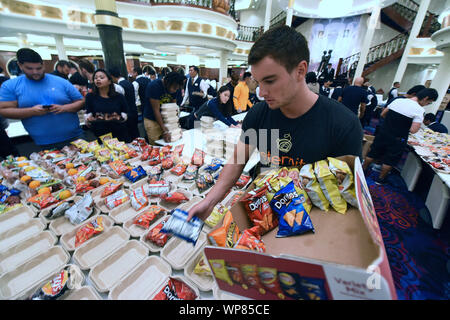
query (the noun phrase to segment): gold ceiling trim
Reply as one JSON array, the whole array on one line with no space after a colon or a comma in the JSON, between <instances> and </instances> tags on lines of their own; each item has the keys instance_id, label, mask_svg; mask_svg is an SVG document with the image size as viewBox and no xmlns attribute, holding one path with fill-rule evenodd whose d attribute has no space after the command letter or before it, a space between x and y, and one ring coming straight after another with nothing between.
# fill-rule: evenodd
<instances>
[{"instance_id":1,"label":"gold ceiling trim","mask_svg":"<svg viewBox=\"0 0 450 320\"><path fill-rule=\"evenodd\" d=\"M37 6L37 9L41 12L41 16L44 18L56 19L63 20L63 15L62 11L58 8L47 6L39 5L41 6Z\"/></svg>"}]
</instances>

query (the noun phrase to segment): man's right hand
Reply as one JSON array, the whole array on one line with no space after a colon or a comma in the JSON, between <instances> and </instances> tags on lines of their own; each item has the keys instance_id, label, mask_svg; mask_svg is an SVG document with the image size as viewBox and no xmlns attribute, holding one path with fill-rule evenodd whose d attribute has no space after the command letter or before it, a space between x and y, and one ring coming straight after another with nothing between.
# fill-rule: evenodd
<instances>
[{"instance_id":1,"label":"man's right hand","mask_svg":"<svg viewBox=\"0 0 450 320\"><path fill-rule=\"evenodd\" d=\"M189 211L187 221L188 221L194 216L196 216L202 220L206 220L213 210L215 205L212 204L208 199L204 199L192 207Z\"/></svg>"},{"instance_id":2,"label":"man's right hand","mask_svg":"<svg viewBox=\"0 0 450 320\"><path fill-rule=\"evenodd\" d=\"M34 116L41 116L49 113L49 108L44 108L43 105L36 105L31 108Z\"/></svg>"}]
</instances>

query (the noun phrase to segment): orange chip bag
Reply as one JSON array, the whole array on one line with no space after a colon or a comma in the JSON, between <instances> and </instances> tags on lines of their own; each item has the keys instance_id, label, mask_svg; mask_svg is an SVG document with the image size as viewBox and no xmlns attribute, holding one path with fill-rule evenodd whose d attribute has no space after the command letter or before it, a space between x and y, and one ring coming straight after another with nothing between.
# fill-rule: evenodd
<instances>
[{"instance_id":1,"label":"orange chip bag","mask_svg":"<svg viewBox=\"0 0 450 320\"><path fill-rule=\"evenodd\" d=\"M267 187L263 187L261 188L249 191L247 195L243 198L241 200L245 205L246 210L249 217L253 224L258 227L258 231L261 236L278 226L278 219L277 215L273 212L269 202L266 196L267 191Z\"/></svg>"},{"instance_id":2,"label":"orange chip bag","mask_svg":"<svg viewBox=\"0 0 450 320\"><path fill-rule=\"evenodd\" d=\"M75 247L77 247L95 235L102 232L104 230L103 221L103 217L99 216L94 220L81 228L77 231L75 239Z\"/></svg>"},{"instance_id":3,"label":"orange chip bag","mask_svg":"<svg viewBox=\"0 0 450 320\"><path fill-rule=\"evenodd\" d=\"M251 250L264 253L266 250L264 242L263 242L259 233L259 229L256 225L255 227L248 229L244 230L234 248L238 249Z\"/></svg>"},{"instance_id":4,"label":"orange chip bag","mask_svg":"<svg viewBox=\"0 0 450 320\"><path fill-rule=\"evenodd\" d=\"M225 216L223 220L223 226L209 233L208 237L212 244L216 246L223 247L233 248L238 240L240 236L240 232L238 227L232 216L231 211L228 211Z\"/></svg>"},{"instance_id":5,"label":"orange chip bag","mask_svg":"<svg viewBox=\"0 0 450 320\"><path fill-rule=\"evenodd\" d=\"M42 194L38 194L28 199L28 203L29 202L39 209L43 209L48 207L54 204L59 202L59 200L55 198L50 194L46 193Z\"/></svg>"},{"instance_id":6,"label":"orange chip bag","mask_svg":"<svg viewBox=\"0 0 450 320\"><path fill-rule=\"evenodd\" d=\"M122 160L117 160L110 163L109 164L110 166L117 174L122 175L132 169L126 165Z\"/></svg>"}]
</instances>

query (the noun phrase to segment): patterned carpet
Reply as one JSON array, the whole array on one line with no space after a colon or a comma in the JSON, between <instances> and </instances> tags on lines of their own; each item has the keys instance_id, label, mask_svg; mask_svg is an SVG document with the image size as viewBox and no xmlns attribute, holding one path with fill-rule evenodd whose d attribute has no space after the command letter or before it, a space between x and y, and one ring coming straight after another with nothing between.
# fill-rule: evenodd
<instances>
[{"instance_id":1,"label":"patterned carpet","mask_svg":"<svg viewBox=\"0 0 450 320\"><path fill-rule=\"evenodd\" d=\"M377 214L393 277L399 300L446 300L450 298L450 265L449 261L450 251L450 213L448 213L441 230L434 230L422 217L429 215L424 203L419 196L408 191L406 185L398 172L394 170L388 177L387 184L381 186L374 184L374 179L378 176L378 172L370 170L367 179L372 198Z\"/></svg>"}]
</instances>

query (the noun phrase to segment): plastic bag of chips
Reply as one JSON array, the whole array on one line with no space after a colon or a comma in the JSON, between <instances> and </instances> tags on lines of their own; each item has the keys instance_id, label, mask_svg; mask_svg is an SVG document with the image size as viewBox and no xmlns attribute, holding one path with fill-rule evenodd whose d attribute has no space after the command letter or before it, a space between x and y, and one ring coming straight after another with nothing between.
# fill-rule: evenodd
<instances>
[{"instance_id":1,"label":"plastic bag of chips","mask_svg":"<svg viewBox=\"0 0 450 320\"><path fill-rule=\"evenodd\" d=\"M144 190L143 186L141 186L133 191L130 198L131 200L131 206L137 211L139 211L148 205L148 199Z\"/></svg>"},{"instance_id":2,"label":"plastic bag of chips","mask_svg":"<svg viewBox=\"0 0 450 320\"><path fill-rule=\"evenodd\" d=\"M163 194L159 197L163 200L167 202L179 204L183 202L189 201L189 199L183 193L179 192L170 192L166 194Z\"/></svg>"},{"instance_id":3,"label":"plastic bag of chips","mask_svg":"<svg viewBox=\"0 0 450 320\"><path fill-rule=\"evenodd\" d=\"M146 239L156 245L156 246L163 247L169 239L170 235L162 232L161 231L164 225L167 221L169 217L167 217L147 233Z\"/></svg>"},{"instance_id":4,"label":"plastic bag of chips","mask_svg":"<svg viewBox=\"0 0 450 320\"><path fill-rule=\"evenodd\" d=\"M171 234L195 245L200 235L204 222L198 217L194 216L187 222L188 212L179 209L175 209L170 216L167 222L166 222L160 232Z\"/></svg>"},{"instance_id":5,"label":"plastic bag of chips","mask_svg":"<svg viewBox=\"0 0 450 320\"><path fill-rule=\"evenodd\" d=\"M50 194L45 193L43 194L38 194L28 199L29 204L30 203L38 209L41 210L59 202L59 201Z\"/></svg>"},{"instance_id":6,"label":"plastic bag of chips","mask_svg":"<svg viewBox=\"0 0 450 320\"><path fill-rule=\"evenodd\" d=\"M128 172L131 168L125 164L122 160L115 160L117 161L110 162L109 165L118 175L122 175Z\"/></svg>"},{"instance_id":7,"label":"plastic bag of chips","mask_svg":"<svg viewBox=\"0 0 450 320\"><path fill-rule=\"evenodd\" d=\"M149 181L159 181L161 178L162 170L162 166L160 165L154 165L156 166L151 166L148 171Z\"/></svg>"},{"instance_id":8,"label":"plastic bag of chips","mask_svg":"<svg viewBox=\"0 0 450 320\"><path fill-rule=\"evenodd\" d=\"M258 271L259 277L262 283L267 290L278 296L279 299L285 299L285 295L284 295L280 284L278 278L278 274L277 269L268 267L258 267Z\"/></svg>"},{"instance_id":9,"label":"plastic bag of chips","mask_svg":"<svg viewBox=\"0 0 450 320\"><path fill-rule=\"evenodd\" d=\"M105 204L107 208L111 210L128 201L130 198L127 193L123 190L119 190L113 194L106 197L105 200Z\"/></svg>"},{"instance_id":10,"label":"plastic bag of chips","mask_svg":"<svg viewBox=\"0 0 450 320\"><path fill-rule=\"evenodd\" d=\"M54 277L49 281L43 285L34 293L28 298L31 300L55 300L62 296L67 290L77 289L81 288L84 278L84 277L81 271L77 266L73 265L69 265L62 270Z\"/></svg>"},{"instance_id":11,"label":"plastic bag of chips","mask_svg":"<svg viewBox=\"0 0 450 320\"><path fill-rule=\"evenodd\" d=\"M145 194L150 197L159 196L166 194L170 192L170 185L169 183L162 180L163 181L152 181L147 185L143 186Z\"/></svg>"},{"instance_id":12,"label":"plastic bag of chips","mask_svg":"<svg viewBox=\"0 0 450 320\"><path fill-rule=\"evenodd\" d=\"M138 181L143 178L147 176L147 174L145 171L142 167L143 166L139 166L125 173L125 177L131 182L133 183Z\"/></svg>"},{"instance_id":13,"label":"plastic bag of chips","mask_svg":"<svg viewBox=\"0 0 450 320\"><path fill-rule=\"evenodd\" d=\"M216 205L211 213L205 221L205 224L212 228L216 226L223 218L228 211L228 208L227 208L221 204L217 204L219 205Z\"/></svg>"},{"instance_id":14,"label":"plastic bag of chips","mask_svg":"<svg viewBox=\"0 0 450 320\"><path fill-rule=\"evenodd\" d=\"M204 168L205 171L211 172L215 172L220 169L223 164L223 160L222 160L218 158L213 158L215 159L212 159L211 163Z\"/></svg>"},{"instance_id":15,"label":"plastic bag of chips","mask_svg":"<svg viewBox=\"0 0 450 320\"><path fill-rule=\"evenodd\" d=\"M241 174L241 175L235 185L236 187L241 188L241 189L245 187L250 180L251 177L250 176L245 174Z\"/></svg>"},{"instance_id":16,"label":"plastic bag of chips","mask_svg":"<svg viewBox=\"0 0 450 320\"><path fill-rule=\"evenodd\" d=\"M328 164L326 160L317 161L314 165L314 171L321 188L325 196L330 203L333 208L338 212L344 214L347 209L347 203L342 197L339 191L336 178L329 169Z\"/></svg>"},{"instance_id":17,"label":"plastic bag of chips","mask_svg":"<svg viewBox=\"0 0 450 320\"><path fill-rule=\"evenodd\" d=\"M171 153L172 147L171 145L165 145L167 146L163 146L161 149L161 151L165 157L166 156L170 153Z\"/></svg>"},{"instance_id":18,"label":"plastic bag of chips","mask_svg":"<svg viewBox=\"0 0 450 320\"><path fill-rule=\"evenodd\" d=\"M323 211L328 211L330 204L324 194L316 177L314 173L313 164L306 164L301 168L300 173L301 184L314 205Z\"/></svg>"},{"instance_id":19,"label":"plastic bag of chips","mask_svg":"<svg viewBox=\"0 0 450 320\"><path fill-rule=\"evenodd\" d=\"M207 172L204 172L198 176L196 180L196 185L198 189L199 192L202 193L209 189L210 188L214 185L214 179L212 175L211 174Z\"/></svg>"},{"instance_id":20,"label":"plastic bag of chips","mask_svg":"<svg viewBox=\"0 0 450 320\"><path fill-rule=\"evenodd\" d=\"M269 202L266 196L267 191L267 187L263 187L258 189L254 189L248 192L241 200L244 204L249 218L256 227L260 235L262 235L268 232L278 226L278 218L273 212Z\"/></svg>"},{"instance_id":21,"label":"plastic bag of chips","mask_svg":"<svg viewBox=\"0 0 450 320\"><path fill-rule=\"evenodd\" d=\"M194 268L193 272L201 276L212 276L212 271L207 262L206 263L206 258L204 254L203 253L201 258Z\"/></svg>"},{"instance_id":22,"label":"plastic bag of chips","mask_svg":"<svg viewBox=\"0 0 450 320\"><path fill-rule=\"evenodd\" d=\"M149 157L149 165L153 166L161 163L160 150L160 148L158 147L153 147Z\"/></svg>"},{"instance_id":23,"label":"plastic bag of chips","mask_svg":"<svg viewBox=\"0 0 450 320\"><path fill-rule=\"evenodd\" d=\"M252 227L254 228L247 229L243 231L240 237L233 248L237 249L252 250L258 252L262 252L263 254L266 250L264 243L262 240L259 232L260 228L258 227Z\"/></svg>"},{"instance_id":24,"label":"plastic bag of chips","mask_svg":"<svg viewBox=\"0 0 450 320\"><path fill-rule=\"evenodd\" d=\"M92 198L91 193L87 193L81 200L77 202L70 208L64 213L65 217L69 219L71 223L75 225L79 224L89 218L90 215L94 212L94 208L93 207L94 203Z\"/></svg>"},{"instance_id":25,"label":"plastic bag of chips","mask_svg":"<svg viewBox=\"0 0 450 320\"><path fill-rule=\"evenodd\" d=\"M205 152L201 150L196 148L193 155L191 160L191 164L198 165L196 166L201 166L204 164Z\"/></svg>"},{"instance_id":26,"label":"plastic bag of chips","mask_svg":"<svg viewBox=\"0 0 450 320\"><path fill-rule=\"evenodd\" d=\"M148 229L149 228L151 223L157 219L164 213L164 209L161 207L156 205L152 205L144 212L138 216L134 219L133 224L140 226L146 229Z\"/></svg>"},{"instance_id":27,"label":"plastic bag of chips","mask_svg":"<svg viewBox=\"0 0 450 320\"><path fill-rule=\"evenodd\" d=\"M225 215L222 226L217 229L212 231L208 234L208 238L213 245L215 246L233 248L238 240L241 234L237 225L233 218L231 211L228 211Z\"/></svg>"},{"instance_id":28,"label":"plastic bag of chips","mask_svg":"<svg viewBox=\"0 0 450 320\"><path fill-rule=\"evenodd\" d=\"M49 211L45 217L47 219L52 220L65 214L66 211L73 205L74 201L65 201L50 210Z\"/></svg>"},{"instance_id":29,"label":"plastic bag of chips","mask_svg":"<svg viewBox=\"0 0 450 320\"><path fill-rule=\"evenodd\" d=\"M173 158L170 156L168 156L164 158L161 163L164 170L168 170L172 168L174 164Z\"/></svg>"},{"instance_id":30,"label":"plastic bag of chips","mask_svg":"<svg viewBox=\"0 0 450 320\"><path fill-rule=\"evenodd\" d=\"M186 169L185 173L183 175L182 179L188 181L193 181L197 177L198 167L195 165L189 164Z\"/></svg>"},{"instance_id":31,"label":"plastic bag of chips","mask_svg":"<svg viewBox=\"0 0 450 320\"><path fill-rule=\"evenodd\" d=\"M345 162L334 158L328 157L329 167L330 170L336 178L339 191L341 195L346 201L346 202L354 207L358 208L358 203L356 197L353 174L348 164Z\"/></svg>"},{"instance_id":32,"label":"plastic bag of chips","mask_svg":"<svg viewBox=\"0 0 450 320\"><path fill-rule=\"evenodd\" d=\"M306 200L304 196L298 194L292 181L288 185L277 192L270 203L270 205L274 211L278 214L279 225L279 229L276 237L284 237L302 234L309 231L314 231L313 225L308 213L303 205Z\"/></svg>"},{"instance_id":33,"label":"plastic bag of chips","mask_svg":"<svg viewBox=\"0 0 450 320\"><path fill-rule=\"evenodd\" d=\"M233 282L226 267L226 265L225 260L221 259L213 259L209 260L211 267L211 268L214 274L215 278L221 280L225 282L232 287L233 283Z\"/></svg>"},{"instance_id":34,"label":"plastic bag of chips","mask_svg":"<svg viewBox=\"0 0 450 320\"><path fill-rule=\"evenodd\" d=\"M104 231L103 221L103 217L102 216L98 216L97 218L90 222L86 225L82 227L76 232L75 241L75 246L76 248L94 236Z\"/></svg>"},{"instance_id":35,"label":"plastic bag of chips","mask_svg":"<svg viewBox=\"0 0 450 320\"><path fill-rule=\"evenodd\" d=\"M142 154L140 160L143 161L147 161L149 158L152 150L152 146L148 145L144 147L143 146Z\"/></svg>"},{"instance_id":36,"label":"plastic bag of chips","mask_svg":"<svg viewBox=\"0 0 450 320\"><path fill-rule=\"evenodd\" d=\"M186 165L182 163L179 163L171 169L170 172L177 175L178 176L180 176L184 174L186 170Z\"/></svg>"},{"instance_id":37,"label":"plastic bag of chips","mask_svg":"<svg viewBox=\"0 0 450 320\"><path fill-rule=\"evenodd\" d=\"M184 144L180 145L175 146L174 151L173 149L173 154L176 155L181 156L184 148Z\"/></svg>"},{"instance_id":38,"label":"plastic bag of chips","mask_svg":"<svg viewBox=\"0 0 450 320\"><path fill-rule=\"evenodd\" d=\"M101 194L102 199L103 198L108 196L114 193L119 190L123 183L117 183L111 182L106 185Z\"/></svg>"},{"instance_id":39,"label":"plastic bag of chips","mask_svg":"<svg viewBox=\"0 0 450 320\"><path fill-rule=\"evenodd\" d=\"M188 285L181 281L170 277L167 284L164 287L152 300L194 300L198 298L194 290L189 287Z\"/></svg>"}]
</instances>

